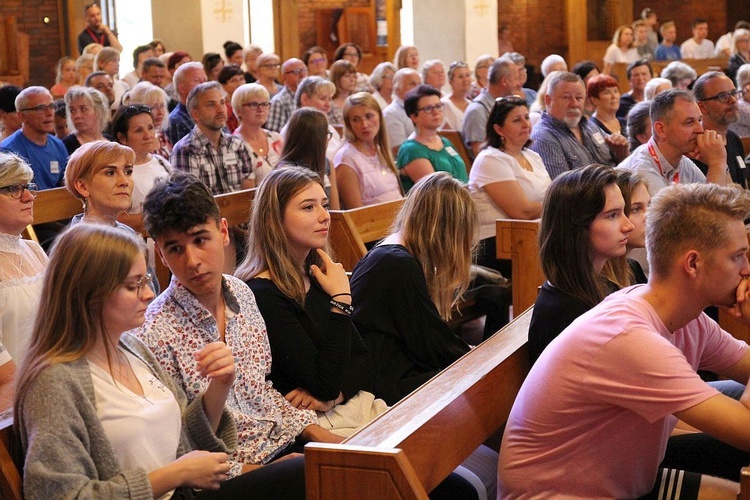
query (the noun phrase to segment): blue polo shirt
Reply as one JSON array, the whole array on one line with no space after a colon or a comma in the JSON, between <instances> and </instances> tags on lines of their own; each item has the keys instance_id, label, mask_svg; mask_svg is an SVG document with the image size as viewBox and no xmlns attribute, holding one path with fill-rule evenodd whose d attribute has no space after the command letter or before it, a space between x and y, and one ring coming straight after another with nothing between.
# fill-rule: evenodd
<instances>
[{"instance_id":1,"label":"blue polo shirt","mask_svg":"<svg viewBox=\"0 0 750 500\"><path fill-rule=\"evenodd\" d=\"M62 185L64 173L68 159L68 152L62 141L52 135L48 135L46 144L42 147L36 144L23 135L22 130L17 130L0 144L1 148L17 154L25 159L30 165L34 173L33 180L40 190L51 189Z\"/></svg>"}]
</instances>

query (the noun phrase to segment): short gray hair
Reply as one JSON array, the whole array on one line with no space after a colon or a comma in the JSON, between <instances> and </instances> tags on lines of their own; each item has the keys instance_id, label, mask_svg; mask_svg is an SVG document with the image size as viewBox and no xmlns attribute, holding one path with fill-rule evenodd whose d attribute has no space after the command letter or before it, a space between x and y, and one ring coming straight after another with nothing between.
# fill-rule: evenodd
<instances>
[{"instance_id":1,"label":"short gray hair","mask_svg":"<svg viewBox=\"0 0 750 500\"><path fill-rule=\"evenodd\" d=\"M433 59L427 61L423 64L421 73L422 81L426 81L428 74L429 70L433 67L440 65L445 71L445 64L441 60L437 59Z\"/></svg>"},{"instance_id":2,"label":"short gray hair","mask_svg":"<svg viewBox=\"0 0 750 500\"><path fill-rule=\"evenodd\" d=\"M488 79L489 84L496 84L504 77L508 76L512 70L510 69L517 67L516 63L512 61L509 57L504 56L496 59L489 68Z\"/></svg>"},{"instance_id":3,"label":"short gray hair","mask_svg":"<svg viewBox=\"0 0 750 500\"><path fill-rule=\"evenodd\" d=\"M211 81L200 84L191 90L187 98L186 102L188 110L192 111L198 107L198 102L199 98L207 92L214 89L220 92L222 91L221 85L215 81Z\"/></svg>"},{"instance_id":4,"label":"short gray hair","mask_svg":"<svg viewBox=\"0 0 750 500\"><path fill-rule=\"evenodd\" d=\"M555 64L559 64L562 63L565 67L567 72L567 64L564 59L559 55L555 54L551 54L544 59L541 64L541 71L542 75L546 77L550 72Z\"/></svg>"},{"instance_id":5,"label":"short gray hair","mask_svg":"<svg viewBox=\"0 0 750 500\"><path fill-rule=\"evenodd\" d=\"M375 89L379 91L382 87L385 73L388 70L392 71L395 74L397 70L396 66L391 62L382 62L375 67L370 76L369 82Z\"/></svg>"},{"instance_id":6,"label":"short gray hair","mask_svg":"<svg viewBox=\"0 0 750 500\"><path fill-rule=\"evenodd\" d=\"M580 83L583 88L585 94L586 90L586 86L581 78L577 75L573 73L560 71L557 75L554 76L549 80L547 88L547 95L551 96L554 92L555 88L561 83Z\"/></svg>"},{"instance_id":7,"label":"short gray hair","mask_svg":"<svg viewBox=\"0 0 750 500\"><path fill-rule=\"evenodd\" d=\"M43 95L48 95L52 100L52 96L48 89L44 87L38 86L31 86L24 89L16 96L15 100L15 104L16 112L19 112L24 109L28 107L28 101L32 96Z\"/></svg>"},{"instance_id":8,"label":"short gray hair","mask_svg":"<svg viewBox=\"0 0 750 500\"><path fill-rule=\"evenodd\" d=\"M183 79L185 74L191 69L199 69L205 73L204 68L202 63L197 61L193 61L180 65L175 72L173 76L173 84L176 89Z\"/></svg>"},{"instance_id":9,"label":"short gray hair","mask_svg":"<svg viewBox=\"0 0 750 500\"><path fill-rule=\"evenodd\" d=\"M655 96L656 89L660 86L664 84L668 84L672 89L673 85L670 79L663 78L659 77L655 77L648 81L645 87L644 92L644 96L646 101L652 100Z\"/></svg>"},{"instance_id":10,"label":"short gray hair","mask_svg":"<svg viewBox=\"0 0 750 500\"><path fill-rule=\"evenodd\" d=\"M77 85L69 88L64 97L64 101L66 106L68 126L71 131L75 131L75 127L73 123L70 111L70 107L73 100L78 99L83 99L94 109L99 125L101 131L105 131L110 119L109 103L107 98L103 93L92 87L82 87Z\"/></svg>"},{"instance_id":11,"label":"short gray hair","mask_svg":"<svg viewBox=\"0 0 750 500\"><path fill-rule=\"evenodd\" d=\"M400 88L402 82L405 77L410 75L415 74L419 76L418 72L410 68L401 68L395 73L393 83L393 89L396 93Z\"/></svg>"},{"instance_id":12,"label":"short gray hair","mask_svg":"<svg viewBox=\"0 0 750 500\"><path fill-rule=\"evenodd\" d=\"M689 78L694 81L697 77L697 73L692 67L680 61L671 61L662 71L660 75L663 78L669 79L675 86L678 81Z\"/></svg>"},{"instance_id":13,"label":"short gray hair","mask_svg":"<svg viewBox=\"0 0 750 500\"><path fill-rule=\"evenodd\" d=\"M34 175L33 170L23 158L11 152L0 152L0 187L4 187L21 184L31 181Z\"/></svg>"},{"instance_id":14,"label":"short gray hair","mask_svg":"<svg viewBox=\"0 0 750 500\"><path fill-rule=\"evenodd\" d=\"M318 76L308 76L301 81L298 86L294 97L297 108L302 107L301 99L303 94L309 98L313 96L321 89L328 88L331 92L331 96L336 90L336 86L332 81Z\"/></svg>"},{"instance_id":15,"label":"short gray hair","mask_svg":"<svg viewBox=\"0 0 750 500\"><path fill-rule=\"evenodd\" d=\"M739 69L737 73L736 80L738 90L739 89L744 89L745 86L750 83L750 63L746 64L743 64Z\"/></svg>"}]
</instances>

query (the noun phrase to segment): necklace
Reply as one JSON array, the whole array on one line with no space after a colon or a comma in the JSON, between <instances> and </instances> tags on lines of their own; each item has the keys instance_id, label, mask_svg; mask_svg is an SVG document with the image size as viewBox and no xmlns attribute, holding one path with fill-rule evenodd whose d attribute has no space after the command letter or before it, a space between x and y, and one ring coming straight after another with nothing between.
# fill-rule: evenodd
<instances>
[{"instance_id":1,"label":"necklace","mask_svg":"<svg viewBox=\"0 0 750 500\"><path fill-rule=\"evenodd\" d=\"M117 366L115 370L112 369L109 362L93 351L88 352L100 362L93 362L110 375L114 384L122 392L127 395L120 386L125 387L135 396L146 401L151 404L155 404L146 396L144 388L134 371L127 355L118 346L115 350L115 357L117 361ZM142 394L140 394L132 387L139 387Z\"/></svg>"}]
</instances>

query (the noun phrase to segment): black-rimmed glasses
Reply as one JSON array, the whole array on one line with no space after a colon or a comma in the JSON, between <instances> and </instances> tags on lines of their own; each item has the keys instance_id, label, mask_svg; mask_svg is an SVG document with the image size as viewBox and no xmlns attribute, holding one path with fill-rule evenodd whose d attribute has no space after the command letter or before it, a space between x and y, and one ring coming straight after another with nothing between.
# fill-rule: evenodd
<instances>
[{"instance_id":1,"label":"black-rimmed glasses","mask_svg":"<svg viewBox=\"0 0 750 500\"><path fill-rule=\"evenodd\" d=\"M720 102L725 104L729 102L731 98L735 98L737 100L741 99L744 95L744 90L733 90L735 91L723 92L718 94L714 96L705 98L700 100L702 102L713 100L717 100Z\"/></svg>"},{"instance_id":2,"label":"black-rimmed glasses","mask_svg":"<svg viewBox=\"0 0 750 500\"><path fill-rule=\"evenodd\" d=\"M435 111L441 111L445 108L445 104L443 103L437 103L437 104L425 106L420 108L417 108L417 112L423 111L427 113L431 113Z\"/></svg>"},{"instance_id":3,"label":"black-rimmed glasses","mask_svg":"<svg viewBox=\"0 0 750 500\"><path fill-rule=\"evenodd\" d=\"M243 103L242 106L250 109L254 111L259 110L257 109L262 109L264 110L269 108L271 103L267 102L249 102L247 103Z\"/></svg>"},{"instance_id":4,"label":"black-rimmed glasses","mask_svg":"<svg viewBox=\"0 0 750 500\"><path fill-rule=\"evenodd\" d=\"M25 108L18 110L21 112L45 112L50 110L54 111L55 106L54 103L50 103L52 104L44 105L40 105L33 107L29 108Z\"/></svg>"},{"instance_id":5,"label":"black-rimmed glasses","mask_svg":"<svg viewBox=\"0 0 750 500\"><path fill-rule=\"evenodd\" d=\"M15 185L0 187L0 192L8 192L11 198L16 199L20 199L23 195L24 190L28 190L32 197L36 197L38 193L38 186L34 183L28 183L24 185Z\"/></svg>"}]
</instances>

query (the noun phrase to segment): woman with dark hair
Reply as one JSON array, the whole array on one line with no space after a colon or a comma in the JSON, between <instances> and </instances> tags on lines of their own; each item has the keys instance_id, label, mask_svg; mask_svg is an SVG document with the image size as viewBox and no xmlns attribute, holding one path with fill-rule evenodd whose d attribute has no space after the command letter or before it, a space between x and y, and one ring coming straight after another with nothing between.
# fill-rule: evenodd
<instances>
[{"instance_id":1,"label":"woman with dark hair","mask_svg":"<svg viewBox=\"0 0 750 500\"><path fill-rule=\"evenodd\" d=\"M312 46L302 55L302 60L308 68L308 76L318 76L324 78L328 78L328 57L325 49L319 46Z\"/></svg>"},{"instance_id":2,"label":"woman with dark hair","mask_svg":"<svg viewBox=\"0 0 750 500\"><path fill-rule=\"evenodd\" d=\"M343 206L347 209L398 199L403 197L396 167L387 142L387 132L380 107L374 97L366 92L358 92L348 98L344 106L344 118L346 142L336 154L334 161L340 197Z\"/></svg>"},{"instance_id":3,"label":"woman with dark hair","mask_svg":"<svg viewBox=\"0 0 750 500\"><path fill-rule=\"evenodd\" d=\"M236 89L245 83L245 79L244 74L239 65L228 64L218 73L217 81L221 84L222 88L225 93L227 116L227 120L226 127L232 134L239 125L238 117L234 113L232 105L232 97Z\"/></svg>"},{"instance_id":4,"label":"woman with dark hair","mask_svg":"<svg viewBox=\"0 0 750 500\"><path fill-rule=\"evenodd\" d=\"M355 65L345 59L336 60L331 66L330 71L330 81L334 83L336 89L331 102L331 108L328 114L328 120L333 125L343 125L344 121L343 116L343 108L347 98L356 91L356 83L357 73Z\"/></svg>"},{"instance_id":5,"label":"woman with dark hair","mask_svg":"<svg viewBox=\"0 0 750 500\"><path fill-rule=\"evenodd\" d=\"M497 99L490 113L487 125L487 144L474 161L469 177L469 190L476 204L479 216L481 245L477 259L479 265L497 268L496 249L496 223L497 218L536 219L541 215L544 196L551 180L540 156L529 148L531 125L525 99L518 96L509 96Z\"/></svg>"},{"instance_id":6,"label":"woman with dark hair","mask_svg":"<svg viewBox=\"0 0 750 500\"><path fill-rule=\"evenodd\" d=\"M408 92L404 101L404 108L406 113L411 119L415 126L415 133L413 137L405 141L399 148L397 159L397 165L401 173L401 181L405 191L409 190L419 179L436 171L445 171L463 183L469 182L466 166L451 142L437 133L444 121L443 112L445 105L441 100L440 91L428 85L422 84Z\"/></svg>"},{"instance_id":7,"label":"woman with dark hair","mask_svg":"<svg viewBox=\"0 0 750 500\"><path fill-rule=\"evenodd\" d=\"M232 65L237 67L241 67L243 60L243 50L242 46L238 43L231 41L226 41L223 46L225 52L226 60L228 65ZM243 76L244 79L244 73Z\"/></svg>"},{"instance_id":8,"label":"woman with dark hair","mask_svg":"<svg viewBox=\"0 0 750 500\"><path fill-rule=\"evenodd\" d=\"M555 179L548 188L543 205L539 239L539 249L543 272L547 278L536 300L529 330L529 352L533 364L547 345L576 318L600 302L616 285L610 285L602 271L608 259L625 255L629 236L634 227L624 212L625 202L617 183L617 175L614 169L601 165L590 165L585 167L567 172Z\"/></svg>"},{"instance_id":9,"label":"woman with dark hair","mask_svg":"<svg viewBox=\"0 0 750 500\"><path fill-rule=\"evenodd\" d=\"M221 70L224 66L224 61L218 53L209 52L203 55L202 61L203 67L207 77L208 81L218 81L218 75Z\"/></svg>"},{"instance_id":10,"label":"woman with dark hair","mask_svg":"<svg viewBox=\"0 0 750 500\"><path fill-rule=\"evenodd\" d=\"M303 166L308 168L320 176L326 189L331 209L340 210L340 205L335 170L331 168L326 156L326 146L330 137L328 120L322 112L312 108L300 108L293 113L287 125L284 145L278 167L289 165Z\"/></svg>"},{"instance_id":11,"label":"woman with dark hair","mask_svg":"<svg viewBox=\"0 0 750 500\"><path fill-rule=\"evenodd\" d=\"M320 176L300 166L275 169L260 186L251 213L247 257L234 273L252 289L266 324L273 359L270 377L274 385L294 407L317 411L320 426L345 437L386 409L385 402L376 403L372 394L362 392L370 389L372 365L368 350L351 321L351 296L348 278L341 265L333 262L326 252L330 219L327 199Z\"/></svg>"},{"instance_id":12,"label":"woman with dark hair","mask_svg":"<svg viewBox=\"0 0 750 500\"><path fill-rule=\"evenodd\" d=\"M370 85L369 75L359 72L358 66L362 59L362 51L358 44L348 42L350 43L345 43L338 47L334 53L334 61L343 60L341 59L347 60L352 63L357 70L356 77L355 92L361 92L363 91L372 93L376 90Z\"/></svg>"}]
</instances>

